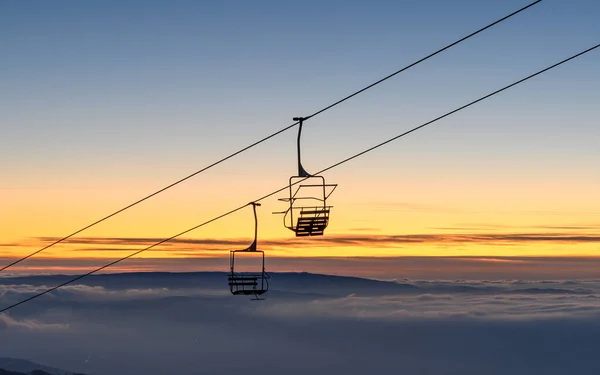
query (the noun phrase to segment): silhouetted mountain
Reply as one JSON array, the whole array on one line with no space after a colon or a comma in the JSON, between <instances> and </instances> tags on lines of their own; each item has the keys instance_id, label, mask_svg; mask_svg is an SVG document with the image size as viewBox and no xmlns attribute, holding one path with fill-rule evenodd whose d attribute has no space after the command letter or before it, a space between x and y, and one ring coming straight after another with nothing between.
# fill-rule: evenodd
<instances>
[{"instance_id":1,"label":"silhouetted mountain","mask_svg":"<svg viewBox=\"0 0 600 375\"><path fill-rule=\"evenodd\" d=\"M338 296L343 296L351 294L365 294L374 295L403 293L420 291L420 288L412 285L386 281L382 281L353 277L339 276L305 273L293 273L270 273L271 277L269 282L271 294L304 294ZM157 272L141 272L139 273L128 273L93 275L87 277L79 281L78 284L103 287L109 289L138 288L154 288L159 287L176 289L181 288L218 289L228 290L227 272L207 272L179 273ZM38 286L46 285L47 286L54 285L64 282L73 277L69 275L46 275L42 276L31 276L0 278L0 284L26 284Z\"/></svg>"},{"instance_id":2,"label":"silhouetted mountain","mask_svg":"<svg viewBox=\"0 0 600 375\"><path fill-rule=\"evenodd\" d=\"M71 372L35 363L24 359L3 357L5 358L0 358L0 375L87 375L85 374Z\"/></svg>"},{"instance_id":3,"label":"silhouetted mountain","mask_svg":"<svg viewBox=\"0 0 600 375\"><path fill-rule=\"evenodd\" d=\"M10 371L0 368L0 375L27 375L26 373Z\"/></svg>"},{"instance_id":4,"label":"silhouetted mountain","mask_svg":"<svg viewBox=\"0 0 600 375\"><path fill-rule=\"evenodd\" d=\"M30 372L18 372L5 370L1 368L0 369L0 375L57 375L53 373L49 373L41 370L34 370ZM61 374L70 375L84 375L86 374L70 373L65 372Z\"/></svg>"},{"instance_id":5,"label":"silhouetted mountain","mask_svg":"<svg viewBox=\"0 0 600 375\"><path fill-rule=\"evenodd\" d=\"M432 282L426 285L393 282L353 277L306 273L283 272L281 273L270 273L268 297L273 298L297 298L344 297L350 295L363 296L367 295L372 296L427 293L496 294L590 294L591 290L586 288L566 289L539 286L520 289L507 289L501 285L466 285L444 282ZM228 292L227 272L133 272L109 274L92 275L78 281L77 284L93 287L101 287L111 290L165 288L174 290L183 289L190 289ZM37 276L0 277L0 285L21 284L36 286L53 286L71 279L72 275L43 275Z\"/></svg>"}]
</instances>

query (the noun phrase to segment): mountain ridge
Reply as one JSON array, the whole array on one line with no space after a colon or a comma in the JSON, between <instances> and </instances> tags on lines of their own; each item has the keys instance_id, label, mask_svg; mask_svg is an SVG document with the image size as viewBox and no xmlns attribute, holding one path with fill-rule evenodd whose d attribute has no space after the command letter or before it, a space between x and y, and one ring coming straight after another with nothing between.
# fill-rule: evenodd
<instances>
[{"instance_id":1,"label":"mountain ridge","mask_svg":"<svg viewBox=\"0 0 600 375\"><path fill-rule=\"evenodd\" d=\"M269 281L270 291L277 292L284 292L337 295L372 293L376 294L416 292L421 289L415 285L350 276L344 276L320 274L304 272L272 272ZM171 288L228 289L227 278L227 272L215 271L202 271L198 272L134 272L91 275L78 281L77 284L95 287L102 287L110 289L139 288L154 288L158 287ZM55 275L11 276L0 277L0 285L19 284L27 284L37 286L43 286L59 284L71 279L72 275L57 274Z\"/></svg>"},{"instance_id":2,"label":"mountain ridge","mask_svg":"<svg viewBox=\"0 0 600 375\"><path fill-rule=\"evenodd\" d=\"M90 375L87 374L72 372L36 363L26 359L7 357L0 357L0 375Z\"/></svg>"}]
</instances>

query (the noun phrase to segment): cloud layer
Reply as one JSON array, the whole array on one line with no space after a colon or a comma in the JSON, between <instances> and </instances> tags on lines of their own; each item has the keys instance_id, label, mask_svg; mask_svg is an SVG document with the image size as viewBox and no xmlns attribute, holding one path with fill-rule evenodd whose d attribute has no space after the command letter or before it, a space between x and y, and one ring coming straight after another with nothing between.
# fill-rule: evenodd
<instances>
[{"instance_id":1,"label":"cloud layer","mask_svg":"<svg viewBox=\"0 0 600 375\"><path fill-rule=\"evenodd\" d=\"M0 313L0 331L8 329L23 330L52 330L50 331L67 329L69 328L68 324L53 324L43 323L39 321L32 319L17 320L13 318L9 315Z\"/></svg>"},{"instance_id":2,"label":"cloud layer","mask_svg":"<svg viewBox=\"0 0 600 375\"><path fill-rule=\"evenodd\" d=\"M451 374L593 374L600 370L599 348L600 280L419 281L383 282L362 279L304 274L273 274L267 300L258 302L228 294L225 273L183 274L138 274L101 275L84 279L85 283L68 287L19 307L0 318L0 355L26 358L52 366L99 375L112 373L138 375L150 373L225 374L240 371L266 374L357 374L387 372L410 374L438 373ZM62 280L63 276L0 278L0 304L5 305L26 297Z\"/></svg>"}]
</instances>

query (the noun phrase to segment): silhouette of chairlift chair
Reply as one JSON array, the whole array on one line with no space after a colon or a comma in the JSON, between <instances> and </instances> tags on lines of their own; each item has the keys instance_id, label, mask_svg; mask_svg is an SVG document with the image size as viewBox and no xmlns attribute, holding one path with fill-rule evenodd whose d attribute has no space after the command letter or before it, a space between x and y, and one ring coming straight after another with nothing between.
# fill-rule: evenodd
<instances>
[{"instance_id":1,"label":"silhouette of chairlift chair","mask_svg":"<svg viewBox=\"0 0 600 375\"><path fill-rule=\"evenodd\" d=\"M259 296L267 292L268 290L268 280L271 276L265 272L265 261L264 252L257 249L257 221L256 206L260 206L260 203L252 202L248 205L252 205L254 214L255 224L254 241L248 248L241 250L230 250L230 272L228 276L230 290L233 295L251 295L256 297L256 300L260 300ZM235 268L235 253L260 253L262 258L262 270L259 272L238 272Z\"/></svg>"},{"instance_id":2,"label":"silhouette of chairlift chair","mask_svg":"<svg viewBox=\"0 0 600 375\"><path fill-rule=\"evenodd\" d=\"M301 160L300 141L303 122L306 118L298 117L294 117L293 121L299 121L299 127L297 139L298 175L290 177L289 182L289 196L277 200L290 203L287 210L279 212L272 212L275 214L284 214L283 221L285 227L293 231L298 237L323 235L325 230L329 223L329 217L332 206L327 206L327 200L337 186L337 184L326 184L324 176L312 175L307 172L302 165ZM307 183L302 183L299 181L307 181ZM309 195L309 191L315 192Z\"/></svg>"}]
</instances>

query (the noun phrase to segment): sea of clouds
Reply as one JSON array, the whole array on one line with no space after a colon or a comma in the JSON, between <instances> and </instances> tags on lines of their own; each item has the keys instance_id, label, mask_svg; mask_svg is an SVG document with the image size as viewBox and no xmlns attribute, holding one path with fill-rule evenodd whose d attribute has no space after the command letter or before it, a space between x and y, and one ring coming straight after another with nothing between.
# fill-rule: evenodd
<instances>
[{"instance_id":1,"label":"sea of clouds","mask_svg":"<svg viewBox=\"0 0 600 375\"><path fill-rule=\"evenodd\" d=\"M302 274L274 274L265 301L256 301L228 294L225 273L205 274L149 274L140 276L100 275L81 284L69 286L0 315L0 356L24 358L51 366L100 375L121 374L229 374L236 372L271 374L389 373L416 374L598 374L600 367L600 280L519 281L431 281L405 280L394 282L379 282L360 279ZM7 306L39 292L62 279L52 277L0 278L0 306Z\"/></svg>"}]
</instances>

